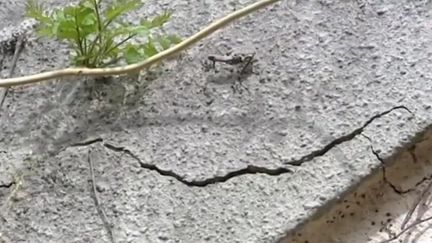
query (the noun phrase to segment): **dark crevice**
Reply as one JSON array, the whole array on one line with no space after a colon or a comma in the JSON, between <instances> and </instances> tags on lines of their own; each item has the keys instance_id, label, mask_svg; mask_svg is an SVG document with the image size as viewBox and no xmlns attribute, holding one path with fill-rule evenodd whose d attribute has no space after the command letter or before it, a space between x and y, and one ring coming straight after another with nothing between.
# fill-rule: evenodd
<instances>
[{"instance_id":1,"label":"dark crevice","mask_svg":"<svg viewBox=\"0 0 432 243\"><path fill-rule=\"evenodd\" d=\"M386 165L383 159L380 157L378 152L374 149L372 145L370 147L372 152L381 164L382 165L382 169L383 181L390 186L395 193L402 195L413 191L424 182L432 179L432 175L431 175L424 177L420 180L411 188L404 190L398 189L394 184L390 182L386 175ZM416 148L415 144L406 150L410 153L410 154L413 160L413 163L417 163L417 157L415 153L415 148ZM372 144L372 140L368 137L364 135L362 136L366 137Z\"/></svg>"},{"instance_id":2,"label":"dark crevice","mask_svg":"<svg viewBox=\"0 0 432 243\"><path fill-rule=\"evenodd\" d=\"M411 156L413 160L413 163L416 164L418 160L417 161L417 157L415 153L416 146L415 144L409 148L408 151Z\"/></svg>"},{"instance_id":3,"label":"dark crevice","mask_svg":"<svg viewBox=\"0 0 432 243\"><path fill-rule=\"evenodd\" d=\"M325 155L326 153L336 146L343 143L351 140L363 132L363 130L375 120L395 110L399 109L403 109L407 111L412 114L412 113L407 107L403 106L397 106L378 114L372 117L368 120L360 127L356 129L350 133L342 136L334 140L322 148L322 149L314 151L302 157L298 160L291 161L283 163L295 166L299 166L306 162L310 161L317 157Z\"/></svg>"},{"instance_id":4,"label":"dark crevice","mask_svg":"<svg viewBox=\"0 0 432 243\"><path fill-rule=\"evenodd\" d=\"M142 168L154 171L164 176L168 176L174 178L180 182L188 186L199 187L204 187L209 185L228 181L230 179L239 176L247 174L265 174L273 176L277 176L283 174L292 172L292 170L285 168L279 168L271 169L263 167L258 166L250 165L245 168L227 173L226 175L221 176L217 176L203 180L196 180L190 181L186 180L181 176L172 171L168 170L163 170L152 164L145 163L138 158L138 157L125 147L121 147L115 146L107 143L103 143L105 147L116 152L121 152L125 153L130 156L138 162Z\"/></svg>"},{"instance_id":5,"label":"dark crevice","mask_svg":"<svg viewBox=\"0 0 432 243\"><path fill-rule=\"evenodd\" d=\"M97 138L96 138L89 140L81 142L75 143L69 146L70 147L80 147L87 146L91 145L95 143L103 142L103 139L99 137Z\"/></svg>"},{"instance_id":6,"label":"dark crevice","mask_svg":"<svg viewBox=\"0 0 432 243\"><path fill-rule=\"evenodd\" d=\"M386 173L386 165L383 159L379 156L378 152L374 150L373 146L371 145L370 147L372 152L381 164L382 172L382 176L383 180L386 184L390 186L390 187L395 193L400 195L413 191L413 189L411 188L406 190L402 190L398 188L387 178Z\"/></svg>"},{"instance_id":7,"label":"dark crevice","mask_svg":"<svg viewBox=\"0 0 432 243\"><path fill-rule=\"evenodd\" d=\"M421 178L423 179L419 181L415 184L415 187L418 187L419 186L426 181L431 180L432 179L432 175L430 175L426 177Z\"/></svg>"},{"instance_id":8,"label":"dark crevice","mask_svg":"<svg viewBox=\"0 0 432 243\"><path fill-rule=\"evenodd\" d=\"M180 175L170 170L165 170L160 168L153 164L145 163L127 148L121 146L117 146L107 143L102 143L105 147L113 151L118 152L125 153L134 159L139 162L140 166L145 169L155 171L161 175L171 177L188 186L199 187L204 187L212 184L225 182L235 177L248 174L264 174L272 176L278 176L287 173L291 173L294 172L290 169L283 167L272 169L264 167L252 165L249 165L245 168L229 172L226 174L221 176L217 176L202 180L195 180L189 181ZM286 162L284 164L295 166L299 166L306 162L310 161L317 157L325 155L329 151L336 146L352 139L363 132L366 127L376 119L381 117L397 109L403 109L412 114L412 113L406 106L397 106L378 114L372 117L368 120L359 128L350 133L340 137L334 140L319 150L314 151L304 156L297 160ZM97 143L104 142L103 138L96 138L94 139L73 144L70 147L88 146ZM399 190L393 186L394 190L398 192Z\"/></svg>"},{"instance_id":9,"label":"dark crevice","mask_svg":"<svg viewBox=\"0 0 432 243\"><path fill-rule=\"evenodd\" d=\"M10 188L16 183L13 181L11 182L10 182L6 184L0 184L0 188Z\"/></svg>"}]
</instances>

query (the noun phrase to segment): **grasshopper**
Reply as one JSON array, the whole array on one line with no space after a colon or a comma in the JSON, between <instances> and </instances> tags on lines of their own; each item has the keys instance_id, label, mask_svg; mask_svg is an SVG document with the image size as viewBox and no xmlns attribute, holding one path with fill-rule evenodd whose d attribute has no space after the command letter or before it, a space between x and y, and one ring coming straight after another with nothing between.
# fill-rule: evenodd
<instances>
[{"instance_id":1,"label":"grasshopper","mask_svg":"<svg viewBox=\"0 0 432 243\"><path fill-rule=\"evenodd\" d=\"M249 67L252 63L256 61L254 58L255 57L255 53L254 53L250 55L241 55L237 54L230 56L212 55L208 56L208 60L212 62L212 68L215 69L216 62L224 63L230 65L235 65L244 64L240 72L240 75L244 73L247 67Z\"/></svg>"},{"instance_id":2,"label":"grasshopper","mask_svg":"<svg viewBox=\"0 0 432 243\"><path fill-rule=\"evenodd\" d=\"M253 63L257 61L255 58L255 53L253 53L248 55L246 54L238 54L222 56L223 55L211 55L207 58L210 63L206 62L202 63L206 71L208 71L212 69L216 71L216 64L217 62L222 63L233 66L239 66L241 67L237 70L238 74L238 84L249 92L249 91L246 86L244 86L241 79L243 75L247 73L248 69L251 70ZM238 87L237 89L234 83L232 87L234 92L238 91Z\"/></svg>"}]
</instances>

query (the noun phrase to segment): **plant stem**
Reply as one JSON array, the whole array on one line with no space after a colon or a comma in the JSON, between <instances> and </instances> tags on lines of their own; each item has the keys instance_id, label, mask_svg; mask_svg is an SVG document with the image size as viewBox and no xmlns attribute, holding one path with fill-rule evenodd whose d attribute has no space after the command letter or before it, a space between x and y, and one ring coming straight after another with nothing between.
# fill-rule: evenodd
<instances>
[{"instance_id":1,"label":"plant stem","mask_svg":"<svg viewBox=\"0 0 432 243\"><path fill-rule=\"evenodd\" d=\"M111 52L113 50L123 44L127 41L137 35L135 34L131 34L133 35L130 35L126 38L121 41L114 46L112 47L103 54Z\"/></svg>"},{"instance_id":2,"label":"plant stem","mask_svg":"<svg viewBox=\"0 0 432 243\"><path fill-rule=\"evenodd\" d=\"M83 49L82 43L83 41L81 38L80 32L78 24L77 10L75 7L75 25L77 34L76 41L80 52L80 56L81 54L82 56L86 54L84 50ZM85 60L83 64L86 65L86 61Z\"/></svg>"},{"instance_id":3,"label":"plant stem","mask_svg":"<svg viewBox=\"0 0 432 243\"><path fill-rule=\"evenodd\" d=\"M274 3L282 1L280 0L261 0L231 13L220 19L213 22L199 31L178 44L147 59L141 62L119 67L107 68L96 68L92 69L88 68L67 68L58 70L42 72L42 73L13 78L0 79L0 87L16 86L34 83L52 79L56 79L79 75L82 76L90 76L95 77L117 75L131 73L133 73L149 67L154 64L160 62L173 56L190 47L211 34L240 18Z\"/></svg>"},{"instance_id":4,"label":"plant stem","mask_svg":"<svg viewBox=\"0 0 432 243\"><path fill-rule=\"evenodd\" d=\"M109 49L103 53L104 56L106 53L110 53L110 52L124 43L135 36L137 34L133 34L131 35L130 35L126 38L121 41L114 46ZM121 59L119 57L113 58L111 60L106 63L103 63L99 66L104 67L105 67L112 64L117 62L117 61Z\"/></svg>"},{"instance_id":5,"label":"plant stem","mask_svg":"<svg viewBox=\"0 0 432 243\"><path fill-rule=\"evenodd\" d=\"M102 32L102 28L100 14L99 8L97 0L93 0L95 10L97 18L98 28L99 33Z\"/></svg>"},{"instance_id":6,"label":"plant stem","mask_svg":"<svg viewBox=\"0 0 432 243\"><path fill-rule=\"evenodd\" d=\"M99 52L101 48L103 42L101 38L102 36L102 31L106 28L102 28L102 24L101 21L99 8L97 0L93 0L93 4L96 15L97 20L98 30L97 35L91 44L91 46L88 52L89 53L93 53L93 51L98 42L99 42ZM97 65L98 57L98 55L93 55L94 57L94 59L92 63L92 66Z\"/></svg>"}]
</instances>

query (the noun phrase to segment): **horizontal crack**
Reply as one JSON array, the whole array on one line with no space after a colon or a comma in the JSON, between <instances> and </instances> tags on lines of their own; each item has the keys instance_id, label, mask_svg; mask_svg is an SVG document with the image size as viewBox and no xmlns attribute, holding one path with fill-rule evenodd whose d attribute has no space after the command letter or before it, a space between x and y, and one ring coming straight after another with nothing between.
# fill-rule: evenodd
<instances>
[{"instance_id":1,"label":"horizontal crack","mask_svg":"<svg viewBox=\"0 0 432 243\"><path fill-rule=\"evenodd\" d=\"M292 170L285 168L279 168L271 169L259 166L249 165L245 168L238 170L232 171L222 176L217 176L213 177L203 180L196 180L190 181L186 180L181 176L172 171L168 170L163 170L152 164L145 163L141 160L133 153L125 147L121 147L115 146L107 143L103 143L105 147L116 152L123 152L127 154L133 158L138 161L141 167L150 170L155 171L164 176L169 176L174 178L180 182L186 185L196 187L204 187L213 184L225 182L233 178L241 175L252 174L265 174L273 176L276 176L287 173L292 172Z\"/></svg>"},{"instance_id":2,"label":"horizontal crack","mask_svg":"<svg viewBox=\"0 0 432 243\"><path fill-rule=\"evenodd\" d=\"M69 146L70 147L78 147L87 146L91 145L95 143L103 142L103 139L99 137L97 138L96 138L89 140L81 142L75 143Z\"/></svg>"},{"instance_id":3,"label":"horizontal crack","mask_svg":"<svg viewBox=\"0 0 432 243\"><path fill-rule=\"evenodd\" d=\"M365 128L369 125L375 120L395 110L399 109L403 109L407 111L412 114L412 112L406 107L402 105L401 106L397 106L390 109L386 111L380 113L372 117L368 120L360 127L356 129L350 133L342 136L334 140L328 144L323 147L323 148L312 152L304 156L297 160L289 161L283 163L295 166L299 166L306 162L310 161L317 157L325 155L326 153L336 146L343 143L351 140L363 132Z\"/></svg>"},{"instance_id":4,"label":"horizontal crack","mask_svg":"<svg viewBox=\"0 0 432 243\"><path fill-rule=\"evenodd\" d=\"M170 170L164 170L153 164L145 163L127 148L119 146L115 146L107 143L102 143L105 147L113 151L126 153L138 162L142 168L155 171L161 175L171 177L186 185L196 187L204 187L213 184L225 182L235 177L248 174L264 174L272 176L276 176L293 172L292 170L282 167L271 169L264 167L252 165L249 165L245 168L229 172L222 176L217 176L202 180L195 180L189 181L180 175ZM385 115L397 109L403 109L411 113L412 113L406 106L397 106L378 114L372 117L364 123L361 127L346 135L340 137L334 140L319 150L314 151L304 156L298 160L291 161L283 163L295 166L299 166L306 162L311 160L318 156L322 156L334 147L342 143L350 140L362 133L365 128L376 119ZM89 146L95 143L99 143L105 141L101 138L96 138L94 139L73 144L69 147Z\"/></svg>"},{"instance_id":5,"label":"horizontal crack","mask_svg":"<svg viewBox=\"0 0 432 243\"><path fill-rule=\"evenodd\" d=\"M0 188L8 188L12 187L15 183L16 182L12 181L6 184L0 184Z\"/></svg>"}]
</instances>

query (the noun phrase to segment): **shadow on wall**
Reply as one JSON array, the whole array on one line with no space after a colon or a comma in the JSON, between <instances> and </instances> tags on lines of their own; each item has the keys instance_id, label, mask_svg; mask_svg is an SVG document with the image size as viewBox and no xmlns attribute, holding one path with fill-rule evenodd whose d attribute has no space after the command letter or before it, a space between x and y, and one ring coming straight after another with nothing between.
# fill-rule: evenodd
<instances>
[{"instance_id":1,"label":"shadow on wall","mask_svg":"<svg viewBox=\"0 0 432 243\"><path fill-rule=\"evenodd\" d=\"M407 243L416 243L429 242L432 237L432 213L431 205L432 201L432 130L429 130L417 144L411 146L400 153L390 161L382 161L377 151L373 151L379 160L388 165L380 168L378 172L366 179L354 190L334 204L325 212L321 212L320 216L306 223L287 235L280 243L363 243L367 242L374 243L400 242Z\"/></svg>"}]
</instances>

